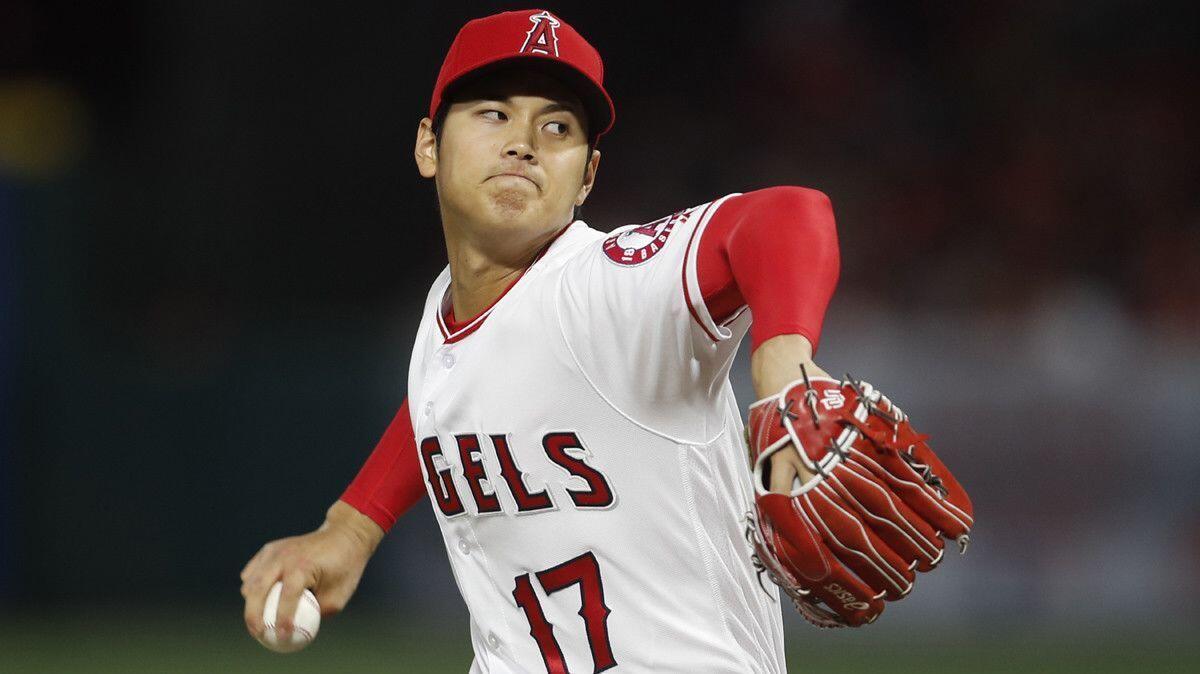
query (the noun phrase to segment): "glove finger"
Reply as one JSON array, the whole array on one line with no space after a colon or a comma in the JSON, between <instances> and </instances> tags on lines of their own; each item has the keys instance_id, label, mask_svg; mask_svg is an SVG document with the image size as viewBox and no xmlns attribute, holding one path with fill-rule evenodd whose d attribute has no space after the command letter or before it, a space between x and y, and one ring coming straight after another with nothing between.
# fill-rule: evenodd
<instances>
[{"instance_id":1,"label":"glove finger","mask_svg":"<svg viewBox=\"0 0 1200 674\"><path fill-rule=\"evenodd\" d=\"M866 524L912 567L923 572L932 570L941 560L944 552L942 540L928 523L888 489L865 468L851 458L834 470L829 483L843 500L855 508Z\"/></svg>"},{"instance_id":2,"label":"glove finger","mask_svg":"<svg viewBox=\"0 0 1200 674\"><path fill-rule=\"evenodd\" d=\"M770 493L757 497L756 502L759 513L759 523L763 540L767 541L784 568L800 583L818 583L827 577L836 561L807 517L801 512L794 499L784 494Z\"/></svg>"},{"instance_id":3,"label":"glove finger","mask_svg":"<svg viewBox=\"0 0 1200 674\"><path fill-rule=\"evenodd\" d=\"M886 593L881 596L888 600L900 599L911 591L915 574L906 562L854 514L853 509L844 502L828 484L823 483L799 498L805 511L815 524L829 548L840 561L852 570L873 590L872 594Z\"/></svg>"},{"instance_id":4,"label":"glove finger","mask_svg":"<svg viewBox=\"0 0 1200 674\"><path fill-rule=\"evenodd\" d=\"M794 585L783 588L797 601L797 607L806 618L817 625L832 626L821 616L828 611L836 613L836 622L850 626L860 626L874 621L884 608L883 594L871 588L842 563L823 541L809 515L798 503L798 499L779 494L769 494L758 498L760 522L765 533L764 540L771 541L770 551L759 550L759 555L771 566L771 560L776 559L784 572L779 574ZM821 607L822 601L828 608Z\"/></svg>"},{"instance_id":5,"label":"glove finger","mask_svg":"<svg viewBox=\"0 0 1200 674\"><path fill-rule=\"evenodd\" d=\"M834 557L830 551L826 550L830 563L829 571L825 579L817 583L797 583L783 587L804 617L814 624L823 627L848 626L859 626L873 622L884 609L885 603L881 593L877 594L848 568ZM795 560L800 554L785 540L781 540L778 549L783 559Z\"/></svg>"},{"instance_id":6,"label":"glove finger","mask_svg":"<svg viewBox=\"0 0 1200 674\"><path fill-rule=\"evenodd\" d=\"M966 535L973 524L973 515L970 500L963 488L926 442L928 436L917 432L905 414L885 396L881 395L878 406L887 417L901 419L900 423L891 426L890 440L887 444L897 452L885 461L885 466L898 478L916 482L924 487L924 497L920 500L926 503L932 517L941 520L940 530L953 539ZM911 491L908 496L917 497L919 492ZM930 519L936 526L939 522ZM870 422L878 422L873 417Z\"/></svg>"},{"instance_id":7,"label":"glove finger","mask_svg":"<svg viewBox=\"0 0 1200 674\"><path fill-rule=\"evenodd\" d=\"M776 424L782 425L811 460L816 461L830 450L828 426L815 419L809 424L809 417L797 410L807 403L812 413L859 431L849 450L852 455L864 458L863 462L885 487L903 501L938 534L957 539L962 546L973 523L971 504L964 490L925 442L927 437L916 432L904 413L886 397L865 382L850 381L839 386L835 382L813 381L811 389L797 383L798 392L793 397L789 386L778 405L761 405L760 417L772 420L761 427L773 429L767 439L780 436ZM822 392L821 403L817 404L808 395Z\"/></svg>"},{"instance_id":8,"label":"glove finger","mask_svg":"<svg viewBox=\"0 0 1200 674\"><path fill-rule=\"evenodd\" d=\"M973 506L965 490L948 468L933 451L926 442L922 441L912 444L912 455L917 465L912 468L920 475L920 466L928 466L934 476L938 479L945 490L944 500L951 507L957 510L958 515L965 523L968 530L973 524Z\"/></svg>"},{"instance_id":9,"label":"glove finger","mask_svg":"<svg viewBox=\"0 0 1200 674\"><path fill-rule=\"evenodd\" d=\"M932 487L895 451L870 452L866 453L852 447L851 456L863 466L891 491L901 498L913 511L927 522L937 531L950 538L957 539L969 532L971 519L957 507L946 502L936 490Z\"/></svg>"}]
</instances>

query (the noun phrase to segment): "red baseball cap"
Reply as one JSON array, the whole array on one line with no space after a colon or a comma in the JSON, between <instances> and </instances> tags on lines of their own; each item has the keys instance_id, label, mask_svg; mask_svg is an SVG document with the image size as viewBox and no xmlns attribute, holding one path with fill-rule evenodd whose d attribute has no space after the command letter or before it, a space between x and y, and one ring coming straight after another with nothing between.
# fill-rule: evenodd
<instances>
[{"instance_id":1,"label":"red baseball cap","mask_svg":"<svg viewBox=\"0 0 1200 674\"><path fill-rule=\"evenodd\" d=\"M447 88L463 79L468 74L476 75L519 60L527 61L529 65L549 69L575 91L588 112L590 136L597 138L609 130L615 119L615 109L603 85L603 62L597 50L566 22L546 10L532 9L500 13L472 20L462 27L452 43L439 72L430 103L429 118L435 118Z\"/></svg>"}]
</instances>

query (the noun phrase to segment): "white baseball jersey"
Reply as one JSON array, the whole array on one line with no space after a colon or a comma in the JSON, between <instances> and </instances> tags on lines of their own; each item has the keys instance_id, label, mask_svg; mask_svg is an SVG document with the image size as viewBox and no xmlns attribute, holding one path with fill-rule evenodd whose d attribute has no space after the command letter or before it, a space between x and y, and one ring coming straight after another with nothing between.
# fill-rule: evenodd
<instances>
[{"instance_id":1,"label":"white baseball jersey","mask_svg":"<svg viewBox=\"0 0 1200 674\"><path fill-rule=\"evenodd\" d=\"M785 671L781 608L775 584L757 579L743 527L753 502L739 407L728 379L728 370L751 319L745 308L722 325L715 324L699 294L695 257L700 235L712 214L733 194L643 225L628 225L606 235L577 219L562 231L504 295L471 323L450 335L441 314L449 302L449 266L432 283L409 368L408 395L419 454L456 582L469 609L475 674L526 674L532 672L776 673Z\"/></svg>"}]
</instances>

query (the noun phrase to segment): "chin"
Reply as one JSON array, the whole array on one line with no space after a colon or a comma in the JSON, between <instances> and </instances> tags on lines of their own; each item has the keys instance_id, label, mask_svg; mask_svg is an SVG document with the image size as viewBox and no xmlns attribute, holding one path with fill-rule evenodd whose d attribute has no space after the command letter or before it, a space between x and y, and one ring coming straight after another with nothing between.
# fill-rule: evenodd
<instances>
[{"instance_id":1,"label":"chin","mask_svg":"<svg viewBox=\"0 0 1200 674\"><path fill-rule=\"evenodd\" d=\"M507 223L519 224L538 220L542 215L541 205L538 199L526 192L514 190L504 190L488 194L488 211L497 220Z\"/></svg>"}]
</instances>

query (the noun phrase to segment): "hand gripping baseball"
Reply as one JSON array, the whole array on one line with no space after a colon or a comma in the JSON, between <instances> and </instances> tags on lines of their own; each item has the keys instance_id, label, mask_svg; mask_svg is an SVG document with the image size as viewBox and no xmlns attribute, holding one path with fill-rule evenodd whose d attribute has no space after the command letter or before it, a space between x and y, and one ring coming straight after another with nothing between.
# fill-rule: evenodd
<instances>
[{"instance_id":1,"label":"hand gripping baseball","mask_svg":"<svg viewBox=\"0 0 1200 674\"><path fill-rule=\"evenodd\" d=\"M885 601L900 600L912 590L916 571L931 571L943 557L943 538L955 540L965 553L973 520L972 505L963 488L910 424L907 415L868 383L848 377L841 382L823 377L809 377L802 367L803 378L786 385L781 392L751 404L746 432L755 485L755 511L749 518L748 536L755 549L755 565L791 596L802 616L820 627L859 626L873 622L883 610ZM770 456L779 451L798 451L800 459L815 476L788 494L769 493Z\"/></svg>"}]
</instances>

